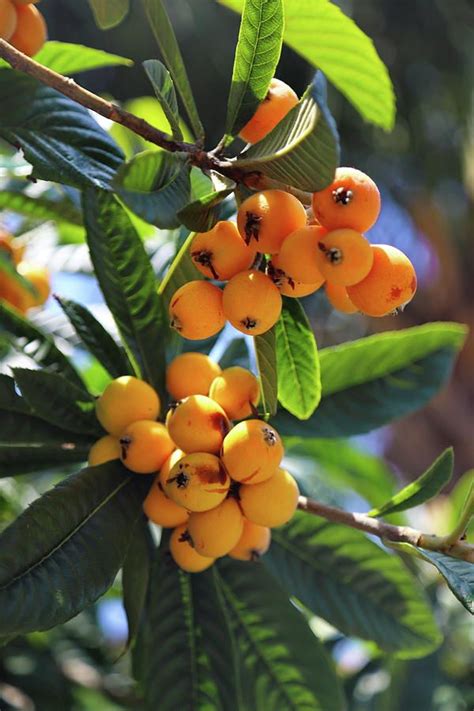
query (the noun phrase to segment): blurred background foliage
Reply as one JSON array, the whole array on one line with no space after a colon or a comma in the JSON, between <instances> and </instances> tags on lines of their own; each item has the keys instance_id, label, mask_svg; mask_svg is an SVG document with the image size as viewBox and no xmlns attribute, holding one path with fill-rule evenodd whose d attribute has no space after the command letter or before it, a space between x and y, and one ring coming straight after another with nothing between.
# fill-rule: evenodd
<instances>
[{"instance_id":1,"label":"blurred background foliage","mask_svg":"<svg viewBox=\"0 0 474 711\"><path fill-rule=\"evenodd\" d=\"M426 468L446 446L454 444L457 479L473 465L474 451L472 432L474 389L474 286L473 275L474 191L474 5L470 0L342 0L338 4L372 38L394 81L398 107L395 130L388 134L365 123L339 93L330 89L329 103L340 129L343 165L354 165L372 175L383 191L383 214L369 234L371 241L392 243L402 248L415 263L420 279L419 294L400 317L377 320L339 314L330 309L322 293L304 300L321 347L363 336L372 331L404 327L434 320L453 320L469 324L472 330L449 385L424 410L355 441L354 445L388 461L400 484L405 483ZM131 682L128 654L118 660L127 636L118 583L98 605L61 628L19 639L0 649L0 711L103 711L141 708L139 694ZM406 662L382 658L366 644L344 638L317 619L313 627L330 647L346 685L350 711L396 711L415 708L419 711L466 711L474 706L472 636L468 615L427 565L421 571L446 638L441 649L423 660ZM140 3L134 0L129 18L117 28L104 33L95 27L88 3L71 0L41 0L51 39L81 43L135 59L135 67L109 69L81 74L79 81L90 89L124 103L151 121L162 125L162 118L140 62L159 56ZM207 147L213 147L222 135L239 18L213 0L170 0L166 3L178 37L207 135ZM29 260L51 266L55 292L85 303L113 331L113 326L91 273L81 227L42 224L7 211L0 216L4 225L24 238ZM0 479L0 528L57 479L57 473L44 473L38 477L27 476L14 480ZM104 372L80 350L53 300L32 318L57 335L67 352L73 351L93 391L100 393L106 381ZM43 184L28 185L21 159L3 146L0 157L0 186L48 197L79 203L76 191ZM441 533L460 507L467 484L465 475L454 490L410 516L410 523ZM175 250L169 234L137 222L158 273L167 265ZM277 75L301 93L315 71L293 52L285 47ZM366 503L330 486L331 471L314 471L314 463L307 463L314 481L320 479L321 497L350 508L363 509ZM115 127L112 133L130 156L144 145L125 130Z\"/></svg>"}]
</instances>

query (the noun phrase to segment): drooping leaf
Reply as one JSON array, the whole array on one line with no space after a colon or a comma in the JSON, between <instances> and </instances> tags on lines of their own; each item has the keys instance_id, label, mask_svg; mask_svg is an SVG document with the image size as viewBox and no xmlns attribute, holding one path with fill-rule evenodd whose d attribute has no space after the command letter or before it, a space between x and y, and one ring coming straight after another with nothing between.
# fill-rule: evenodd
<instances>
[{"instance_id":1,"label":"drooping leaf","mask_svg":"<svg viewBox=\"0 0 474 711\"><path fill-rule=\"evenodd\" d=\"M74 226L82 227L82 217L79 211L68 201L54 201L40 196L32 197L20 192L16 192L5 190L0 191L0 210L8 210L35 219L43 221L49 220L53 220L58 223L63 223Z\"/></svg>"},{"instance_id":2,"label":"drooping leaf","mask_svg":"<svg viewBox=\"0 0 474 711\"><path fill-rule=\"evenodd\" d=\"M55 344L53 338L25 318L17 311L3 301L0 305L0 333L7 335L15 349L25 353L38 365L46 369L50 372L62 375L77 387L84 389L83 381L69 360L59 349Z\"/></svg>"},{"instance_id":3,"label":"drooping leaf","mask_svg":"<svg viewBox=\"0 0 474 711\"><path fill-rule=\"evenodd\" d=\"M89 190L84 196L83 201L88 243L95 272L106 302L114 317L128 350L128 354L147 380L162 394L164 377L164 339L162 311L153 271L142 242L133 227L125 211L115 197L105 192Z\"/></svg>"},{"instance_id":4,"label":"drooping leaf","mask_svg":"<svg viewBox=\"0 0 474 711\"><path fill-rule=\"evenodd\" d=\"M35 56L36 61L58 73L70 76L71 75L85 71L115 66L133 66L133 60L114 54L109 53L102 50L78 44L55 41L48 41L43 47Z\"/></svg>"},{"instance_id":5,"label":"drooping leaf","mask_svg":"<svg viewBox=\"0 0 474 711\"><path fill-rule=\"evenodd\" d=\"M65 622L101 596L110 586L123 562L134 523L141 511L141 504L148 482L146 477L137 477L127 471L118 460L88 469L67 478L32 504L23 514L0 535L0 635L22 634L37 630L44 630Z\"/></svg>"},{"instance_id":6,"label":"drooping leaf","mask_svg":"<svg viewBox=\"0 0 474 711\"><path fill-rule=\"evenodd\" d=\"M114 184L118 193L126 205L134 212L147 222L161 228L177 228L180 224L177 214L188 202L190 195L189 165L178 155L162 151L145 151L134 157L120 168L114 180Z\"/></svg>"},{"instance_id":7,"label":"drooping leaf","mask_svg":"<svg viewBox=\"0 0 474 711\"><path fill-rule=\"evenodd\" d=\"M89 0L89 3L93 12L96 23L102 30L110 29L120 24L128 13L130 4L129 0Z\"/></svg>"},{"instance_id":8,"label":"drooping leaf","mask_svg":"<svg viewBox=\"0 0 474 711\"><path fill-rule=\"evenodd\" d=\"M260 384L261 398L261 405L264 414L275 415L278 405L278 392L277 369L275 326L264 334L254 337L254 345Z\"/></svg>"},{"instance_id":9,"label":"drooping leaf","mask_svg":"<svg viewBox=\"0 0 474 711\"><path fill-rule=\"evenodd\" d=\"M179 93L191 123L194 134L199 139L203 139L204 131L196 106L185 67L174 31L164 6L162 0L143 0L149 23L154 34L167 67L171 74L176 88Z\"/></svg>"},{"instance_id":10,"label":"drooping leaf","mask_svg":"<svg viewBox=\"0 0 474 711\"><path fill-rule=\"evenodd\" d=\"M417 548L417 551L420 556L436 567L445 580L454 595L468 611L474 614L474 564L438 552Z\"/></svg>"},{"instance_id":11,"label":"drooping leaf","mask_svg":"<svg viewBox=\"0 0 474 711\"><path fill-rule=\"evenodd\" d=\"M109 189L111 180L123 159L122 153L106 132L101 128L86 109L54 90L21 73L6 69L0 71L0 103L3 107L0 117L0 136L23 152L25 158L33 167L32 178L59 182L79 188L93 186Z\"/></svg>"},{"instance_id":12,"label":"drooping leaf","mask_svg":"<svg viewBox=\"0 0 474 711\"><path fill-rule=\"evenodd\" d=\"M317 407L321 397L321 384L318 352L315 337L305 313L298 300L293 298L285 298L281 316L275 327L278 383L278 398L281 404L292 414L302 420L309 418Z\"/></svg>"},{"instance_id":13,"label":"drooping leaf","mask_svg":"<svg viewBox=\"0 0 474 711\"><path fill-rule=\"evenodd\" d=\"M299 711L305 709L315 711L342 711L345 706L343 694L330 657L310 629L303 617L291 603L288 597L261 563L241 562L223 558L218 564L219 580L230 615L237 642L243 676L244 708L272 711Z\"/></svg>"},{"instance_id":14,"label":"drooping leaf","mask_svg":"<svg viewBox=\"0 0 474 711\"><path fill-rule=\"evenodd\" d=\"M392 129L395 119L395 99L393 87L387 70L380 58L371 39L348 17L333 3L326 0L285 0L285 21L284 42L305 59L323 72L327 77L346 97L365 119L388 130ZM243 0L218 0L222 3L238 11L242 10Z\"/></svg>"},{"instance_id":15,"label":"drooping leaf","mask_svg":"<svg viewBox=\"0 0 474 711\"><path fill-rule=\"evenodd\" d=\"M169 268L159 287L159 293L163 298L164 302L167 307L176 290L186 283L190 281L204 278L201 272L198 271L191 258L189 250L195 234L190 234L183 244Z\"/></svg>"},{"instance_id":16,"label":"drooping leaf","mask_svg":"<svg viewBox=\"0 0 474 711\"><path fill-rule=\"evenodd\" d=\"M339 164L339 142L336 125L326 105L325 87L322 75L318 73L299 102L277 125L267 136L244 152L241 157L235 161L235 167L248 171L256 171L285 185L294 186L301 190L312 192L321 190L333 181L336 168Z\"/></svg>"},{"instance_id":17,"label":"drooping leaf","mask_svg":"<svg viewBox=\"0 0 474 711\"><path fill-rule=\"evenodd\" d=\"M150 568L155 546L145 517L141 516L136 523L131 533L130 544L123 564L122 575L123 601L128 623L128 634L127 649L135 642L145 605L150 575Z\"/></svg>"},{"instance_id":18,"label":"drooping leaf","mask_svg":"<svg viewBox=\"0 0 474 711\"><path fill-rule=\"evenodd\" d=\"M173 81L170 74L164 65L158 60L147 60L142 63L146 73L153 87L156 96L164 112L172 130L172 134L175 139L180 140L184 139L179 125L179 115L177 99Z\"/></svg>"},{"instance_id":19,"label":"drooping leaf","mask_svg":"<svg viewBox=\"0 0 474 711\"><path fill-rule=\"evenodd\" d=\"M452 477L454 462L453 448L447 448L421 476L399 491L383 504L380 506L371 510L368 515L377 517L409 509L422 504L436 496L444 487Z\"/></svg>"},{"instance_id":20,"label":"drooping leaf","mask_svg":"<svg viewBox=\"0 0 474 711\"><path fill-rule=\"evenodd\" d=\"M24 368L13 368L15 382L31 409L32 414L62 429L79 434L101 436L102 431L95 415L95 398L69 381L63 375L37 370L32 370Z\"/></svg>"},{"instance_id":21,"label":"drooping leaf","mask_svg":"<svg viewBox=\"0 0 474 711\"><path fill-rule=\"evenodd\" d=\"M228 102L226 124L226 135L235 136L254 114L260 102L264 100L280 57L284 24L283 9L283 0L247 0L244 5L234 63L231 87Z\"/></svg>"},{"instance_id":22,"label":"drooping leaf","mask_svg":"<svg viewBox=\"0 0 474 711\"><path fill-rule=\"evenodd\" d=\"M113 378L134 373L133 368L124 350L95 318L87 308L71 300L60 297L55 297L59 304L68 317L79 337L91 354L95 356L99 362Z\"/></svg>"},{"instance_id":23,"label":"drooping leaf","mask_svg":"<svg viewBox=\"0 0 474 711\"><path fill-rule=\"evenodd\" d=\"M205 232L210 230L221 218L221 209L222 203L227 197L233 193L233 188L229 188L209 193L187 205L178 212L178 217L183 225L192 231L199 232Z\"/></svg>"},{"instance_id":24,"label":"drooping leaf","mask_svg":"<svg viewBox=\"0 0 474 711\"><path fill-rule=\"evenodd\" d=\"M246 338L234 338L229 344L219 360L219 364L222 369L237 365L249 369L250 365L249 360L249 350Z\"/></svg>"},{"instance_id":25,"label":"drooping leaf","mask_svg":"<svg viewBox=\"0 0 474 711\"><path fill-rule=\"evenodd\" d=\"M440 644L440 637L432 613L416 581L405 568L399 558L387 552L371 541L362 532L299 511L283 529L273 531L273 544L263 560L291 594L295 596L316 614L324 618L345 634L374 641L381 649L402 658L413 658L426 655Z\"/></svg>"}]
</instances>

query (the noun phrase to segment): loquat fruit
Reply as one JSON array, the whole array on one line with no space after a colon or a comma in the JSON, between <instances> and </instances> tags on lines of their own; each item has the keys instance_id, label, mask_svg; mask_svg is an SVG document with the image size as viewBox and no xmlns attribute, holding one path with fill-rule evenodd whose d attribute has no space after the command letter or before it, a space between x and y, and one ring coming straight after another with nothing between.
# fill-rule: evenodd
<instances>
[{"instance_id":1,"label":"loquat fruit","mask_svg":"<svg viewBox=\"0 0 474 711\"><path fill-rule=\"evenodd\" d=\"M240 273L233 277L225 286L223 296L223 308L225 316L236 329L246 334L255 336L265 333L275 324L281 314L282 302L279 290L267 276L258 270L249 270Z\"/></svg>"},{"instance_id":2,"label":"loquat fruit","mask_svg":"<svg viewBox=\"0 0 474 711\"><path fill-rule=\"evenodd\" d=\"M175 449L166 460L160 469L159 473L159 477L163 492L165 488L165 484L170 472L172 467L185 456L185 452L179 449Z\"/></svg>"},{"instance_id":3,"label":"loquat fruit","mask_svg":"<svg viewBox=\"0 0 474 711\"><path fill-rule=\"evenodd\" d=\"M17 17L17 22L15 30L9 41L18 50L31 57L37 54L47 40L47 27L43 16L33 4L29 3L24 5L17 5L16 9Z\"/></svg>"},{"instance_id":4,"label":"loquat fruit","mask_svg":"<svg viewBox=\"0 0 474 711\"><path fill-rule=\"evenodd\" d=\"M271 477L279 465L283 456L284 450L281 439L277 431L269 424L260 420L253 419L240 422L233 428L225 438L222 447L221 458L231 478L239 482L255 485Z\"/></svg>"},{"instance_id":5,"label":"loquat fruit","mask_svg":"<svg viewBox=\"0 0 474 711\"><path fill-rule=\"evenodd\" d=\"M227 280L241 271L249 268L255 259L257 249L254 244L247 244L242 238L235 224L227 221L219 221L209 232L197 233L192 242L190 249L191 258L197 269L208 278L219 280Z\"/></svg>"},{"instance_id":6,"label":"loquat fruit","mask_svg":"<svg viewBox=\"0 0 474 711\"><path fill-rule=\"evenodd\" d=\"M17 23L17 15L15 7L11 1L12 0L0 0L0 38L9 41L15 31Z\"/></svg>"},{"instance_id":7,"label":"loquat fruit","mask_svg":"<svg viewBox=\"0 0 474 711\"><path fill-rule=\"evenodd\" d=\"M282 270L287 276L296 282L308 284L317 284L322 285L326 277L321 273L317 259L319 241L327 232L326 228L316 225L308 225L297 230L288 235L282 245L276 264L278 269Z\"/></svg>"},{"instance_id":8,"label":"loquat fruit","mask_svg":"<svg viewBox=\"0 0 474 711\"><path fill-rule=\"evenodd\" d=\"M225 324L225 317L223 311L223 293L217 286L202 280L193 280L180 287L174 294L169 304L170 325L185 338L192 340L208 339L222 329Z\"/></svg>"},{"instance_id":9,"label":"loquat fruit","mask_svg":"<svg viewBox=\"0 0 474 711\"><path fill-rule=\"evenodd\" d=\"M272 78L267 94L257 109L254 115L240 131L239 136L248 143L256 143L266 136L286 115L298 102L298 97L291 87L277 78Z\"/></svg>"},{"instance_id":10,"label":"loquat fruit","mask_svg":"<svg viewBox=\"0 0 474 711\"><path fill-rule=\"evenodd\" d=\"M343 286L348 286L360 282L370 271L373 260L373 253L371 245L363 235L354 230L345 228L332 231L319 238L316 259L319 269L325 278L333 283Z\"/></svg>"},{"instance_id":11,"label":"loquat fruit","mask_svg":"<svg viewBox=\"0 0 474 711\"><path fill-rule=\"evenodd\" d=\"M50 279L48 270L43 267L36 266L27 262L21 261L18 266L18 271L27 281L31 283L37 295L31 293L27 293L28 308L40 306L46 302L50 294Z\"/></svg>"},{"instance_id":12,"label":"loquat fruit","mask_svg":"<svg viewBox=\"0 0 474 711\"><path fill-rule=\"evenodd\" d=\"M29 295L23 285L7 274L3 274L0 269L0 300L6 301L11 306L18 310L21 314L25 314L28 308L28 297Z\"/></svg>"},{"instance_id":13,"label":"loquat fruit","mask_svg":"<svg viewBox=\"0 0 474 711\"><path fill-rule=\"evenodd\" d=\"M139 420L131 423L122 433L119 440L121 448L121 461L128 469L136 473L145 474L156 472L160 469L175 447L164 424L149 420Z\"/></svg>"},{"instance_id":14,"label":"loquat fruit","mask_svg":"<svg viewBox=\"0 0 474 711\"><path fill-rule=\"evenodd\" d=\"M393 246L379 244L372 246L373 256L373 264L371 270L362 281L346 288L350 299L361 312L369 316L380 317L390 314L410 302L416 292L417 284L416 272L411 262L405 254Z\"/></svg>"},{"instance_id":15,"label":"loquat fruit","mask_svg":"<svg viewBox=\"0 0 474 711\"><path fill-rule=\"evenodd\" d=\"M196 552L190 543L186 528L186 523L175 528L170 538L170 552L176 564L184 571L190 573L196 573L201 572L210 567L214 562L213 558L205 557Z\"/></svg>"},{"instance_id":16,"label":"loquat fruit","mask_svg":"<svg viewBox=\"0 0 474 711\"><path fill-rule=\"evenodd\" d=\"M143 503L143 509L145 514L152 522L165 528L173 527L186 523L189 517L188 511L167 497L162 488L160 482L158 475L154 481Z\"/></svg>"},{"instance_id":17,"label":"loquat fruit","mask_svg":"<svg viewBox=\"0 0 474 711\"><path fill-rule=\"evenodd\" d=\"M242 534L236 546L227 554L232 558L240 560L256 560L266 553L269 548L271 540L271 532L269 528L254 523L244 518L243 530Z\"/></svg>"},{"instance_id":18,"label":"loquat fruit","mask_svg":"<svg viewBox=\"0 0 474 711\"><path fill-rule=\"evenodd\" d=\"M347 314L356 313L358 310L349 297L346 286L335 284L331 282L326 282L325 287L326 296L333 307L337 310Z\"/></svg>"},{"instance_id":19,"label":"loquat fruit","mask_svg":"<svg viewBox=\"0 0 474 711\"><path fill-rule=\"evenodd\" d=\"M305 208L299 200L291 194L281 190L272 189L252 194L240 205L237 215L237 224L240 234L247 244L256 246L259 252L272 254L278 253L285 238L292 232L306 225L307 219Z\"/></svg>"},{"instance_id":20,"label":"loquat fruit","mask_svg":"<svg viewBox=\"0 0 474 711\"><path fill-rule=\"evenodd\" d=\"M240 505L243 513L246 518L254 523L271 528L280 526L289 521L297 508L299 493L298 486L294 478L284 469L278 468L271 477L264 482L252 485L244 484L239 488Z\"/></svg>"},{"instance_id":21,"label":"loquat fruit","mask_svg":"<svg viewBox=\"0 0 474 711\"><path fill-rule=\"evenodd\" d=\"M332 183L324 189L313 194L312 202L314 214L320 223L331 230L342 228L350 228L360 232L364 232L371 228L376 221L380 211L381 201L379 191L374 181L362 171L349 167L341 167L336 170L335 177Z\"/></svg>"},{"instance_id":22,"label":"loquat fruit","mask_svg":"<svg viewBox=\"0 0 474 711\"><path fill-rule=\"evenodd\" d=\"M100 423L106 431L118 438L128 425L137 420L155 420L160 412L160 399L155 390L147 383L135 377L127 375L117 378L108 384L101 396L96 400L96 415Z\"/></svg>"},{"instance_id":23,"label":"loquat fruit","mask_svg":"<svg viewBox=\"0 0 474 711\"><path fill-rule=\"evenodd\" d=\"M238 366L234 366L223 370L222 373L213 380L209 393L209 397L219 404L224 410L230 420L240 420L254 414L254 408L258 404L260 397L260 388L258 380L255 375L248 370Z\"/></svg>"},{"instance_id":24,"label":"loquat fruit","mask_svg":"<svg viewBox=\"0 0 474 711\"><path fill-rule=\"evenodd\" d=\"M111 435L105 435L95 442L89 450L88 462L88 466L96 466L109 461L120 459L121 451L119 440Z\"/></svg>"},{"instance_id":25,"label":"loquat fruit","mask_svg":"<svg viewBox=\"0 0 474 711\"><path fill-rule=\"evenodd\" d=\"M219 453L223 440L230 428L230 424L225 412L220 405L204 395L191 395L181 401L169 412L166 422L171 437L177 446L187 453L200 452Z\"/></svg>"},{"instance_id":26,"label":"loquat fruit","mask_svg":"<svg viewBox=\"0 0 474 711\"><path fill-rule=\"evenodd\" d=\"M230 485L230 478L219 458L211 454L200 452L187 455L179 460L170 470L162 485L165 494L177 504L191 511L206 511L217 506L226 498Z\"/></svg>"},{"instance_id":27,"label":"loquat fruit","mask_svg":"<svg viewBox=\"0 0 474 711\"><path fill-rule=\"evenodd\" d=\"M199 394L208 396L211 382L222 372L220 366L207 355L200 353L188 352L178 355L168 366L166 372L166 387L171 396L176 400L180 400L190 395Z\"/></svg>"},{"instance_id":28,"label":"loquat fruit","mask_svg":"<svg viewBox=\"0 0 474 711\"><path fill-rule=\"evenodd\" d=\"M286 274L284 270L280 268L280 264L279 255L274 255L267 266L267 274L272 280L279 290L282 295L294 298L303 297L312 294L320 288L324 282L322 275L319 280L313 283L304 283L293 279Z\"/></svg>"},{"instance_id":29,"label":"loquat fruit","mask_svg":"<svg viewBox=\"0 0 474 711\"><path fill-rule=\"evenodd\" d=\"M242 534L243 526L243 517L238 504L233 498L227 498L218 506L210 510L198 513L191 513L187 526L188 532L195 550L201 555L212 558L222 557L231 551L237 544Z\"/></svg>"}]
</instances>

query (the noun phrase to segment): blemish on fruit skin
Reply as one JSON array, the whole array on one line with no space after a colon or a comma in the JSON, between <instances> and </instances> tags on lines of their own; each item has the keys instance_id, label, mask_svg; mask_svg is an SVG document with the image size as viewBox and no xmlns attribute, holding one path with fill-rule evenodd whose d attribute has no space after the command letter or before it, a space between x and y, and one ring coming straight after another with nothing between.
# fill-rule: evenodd
<instances>
[{"instance_id":1,"label":"blemish on fruit skin","mask_svg":"<svg viewBox=\"0 0 474 711\"><path fill-rule=\"evenodd\" d=\"M218 483L224 485L227 481L228 476L223 466L220 463L217 470L213 467L202 466L196 469L196 474L200 482L204 484ZM224 490L227 491L227 488Z\"/></svg>"},{"instance_id":2,"label":"blemish on fruit skin","mask_svg":"<svg viewBox=\"0 0 474 711\"><path fill-rule=\"evenodd\" d=\"M218 432L224 437L227 435L230 430L230 424L227 418L222 414L218 412L209 415L209 420L212 428Z\"/></svg>"},{"instance_id":3,"label":"blemish on fruit skin","mask_svg":"<svg viewBox=\"0 0 474 711\"><path fill-rule=\"evenodd\" d=\"M251 481L253 479L260 473L261 467L259 467L255 470L249 475L241 480L241 483L247 483Z\"/></svg>"},{"instance_id":4,"label":"blemish on fruit skin","mask_svg":"<svg viewBox=\"0 0 474 711\"><path fill-rule=\"evenodd\" d=\"M403 290L399 287L392 287L391 289L390 298L391 302L399 299L401 295Z\"/></svg>"}]
</instances>

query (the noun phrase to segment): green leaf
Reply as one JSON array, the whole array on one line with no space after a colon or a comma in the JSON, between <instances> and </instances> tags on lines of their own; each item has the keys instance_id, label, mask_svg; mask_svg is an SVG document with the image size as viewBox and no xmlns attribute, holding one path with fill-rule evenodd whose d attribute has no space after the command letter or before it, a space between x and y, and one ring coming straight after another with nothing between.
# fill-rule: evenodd
<instances>
[{"instance_id":1,"label":"green leaf","mask_svg":"<svg viewBox=\"0 0 474 711\"><path fill-rule=\"evenodd\" d=\"M377 517L409 509L422 504L436 496L450 480L453 474L454 458L453 449L449 448L444 451L420 477L399 491L386 502L380 506L371 510L368 515Z\"/></svg>"},{"instance_id":2,"label":"green leaf","mask_svg":"<svg viewBox=\"0 0 474 711\"><path fill-rule=\"evenodd\" d=\"M181 247L172 263L168 269L165 277L159 287L159 294L162 295L164 302L167 307L175 291L184 284L190 281L204 278L201 272L198 271L191 258L189 250L195 234L190 234Z\"/></svg>"},{"instance_id":3,"label":"green leaf","mask_svg":"<svg viewBox=\"0 0 474 711\"><path fill-rule=\"evenodd\" d=\"M440 644L440 637L431 611L416 581L406 569L400 559L371 541L361 532L341 525L330 523L321 518L298 511L291 522L281 529L272 531L273 541L270 552L262 559L291 594L295 596L315 614L324 618L346 635L355 636L374 641L382 650L401 658L413 658L426 655Z\"/></svg>"},{"instance_id":4,"label":"green leaf","mask_svg":"<svg viewBox=\"0 0 474 711\"><path fill-rule=\"evenodd\" d=\"M180 141L184 139L179 125L179 114L177 98L172 78L165 66L159 60L147 60L142 63L146 73L153 87L156 96L163 110L172 130L173 137Z\"/></svg>"},{"instance_id":5,"label":"green leaf","mask_svg":"<svg viewBox=\"0 0 474 711\"><path fill-rule=\"evenodd\" d=\"M44 630L67 621L103 594L112 584L125 556L133 526L141 511L142 500L148 484L147 477L138 477L128 472L118 460L85 470L67 478L32 504L23 514L0 535L0 635L21 634L37 630Z\"/></svg>"},{"instance_id":6,"label":"green leaf","mask_svg":"<svg viewBox=\"0 0 474 711\"><path fill-rule=\"evenodd\" d=\"M96 23L102 30L110 29L120 24L129 12L130 0L89 0L90 6L93 12Z\"/></svg>"},{"instance_id":7,"label":"green leaf","mask_svg":"<svg viewBox=\"0 0 474 711\"><path fill-rule=\"evenodd\" d=\"M266 96L270 82L274 75L281 53L284 22L282 0L245 0L234 63L231 87L228 102L226 124L226 135L232 136L238 133L254 114L260 103Z\"/></svg>"},{"instance_id":8,"label":"green leaf","mask_svg":"<svg viewBox=\"0 0 474 711\"><path fill-rule=\"evenodd\" d=\"M71 322L79 337L89 351L113 378L135 373L133 368L124 350L95 318L88 309L74 301L56 296L57 301Z\"/></svg>"},{"instance_id":9,"label":"green leaf","mask_svg":"<svg viewBox=\"0 0 474 711\"><path fill-rule=\"evenodd\" d=\"M101 68L117 66L133 66L133 60L114 54L109 53L102 50L78 44L55 41L48 41L43 47L35 56L34 60L58 73L70 76L84 71L88 71Z\"/></svg>"},{"instance_id":10,"label":"green leaf","mask_svg":"<svg viewBox=\"0 0 474 711\"><path fill-rule=\"evenodd\" d=\"M277 412L278 402L278 393L277 370L275 326L264 334L254 337L254 345L257 364L261 395L261 404L263 408L263 413L273 415Z\"/></svg>"},{"instance_id":11,"label":"green leaf","mask_svg":"<svg viewBox=\"0 0 474 711\"><path fill-rule=\"evenodd\" d=\"M177 215L181 223L191 231L200 232L205 232L210 230L221 218L221 208L223 200L234 192L234 188L229 188L209 193L198 199L190 203L180 210Z\"/></svg>"},{"instance_id":12,"label":"green leaf","mask_svg":"<svg viewBox=\"0 0 474 711\"><path fill-rule=\"evenodd\" d=\"M0 333L7 334L14 348L26 354L37 364L50 372L62 375L74 385L84 390L85 386L81 378L67 357L56 347L53 338L38 328L3 301L0 305Z\"/></svg>"},{"instance_id":13,"label":"green leaf","mask_svg":"<svg viewBox=\"0 0 474 711\"><path fill-rule=\"evenodd\" d=\"M144 151L121 166L114 180L114 184L118 193L126 205L134 212L147 222L161 228L173 229L179 226L180 222L177 214L189 201L190 191L189 166L182 157L163 151Z\"/></svg>"},{"instance_id":14,"label":"green leaf","mask_svg":"<svg viewBox=\"0 0 474 711\"><path fill-rule=\"evenodd\" d=\"M32 414L62 429L80 434L101 436L102 431L95 415L95 400L92 396L76 386L61 375L38 370L31 370L24 368L13 368L14 378L21 392L31 409Z\"/></svg>"},{"instance_id":15,"label":"green leaf","mask_svg":"<svg viewBox=\"0 0 474 711\"><path fill-rule=\"evenodd\" d=\"M296 187L300 190L312 192L322 190L333 180L336 168L339 164L339 143L336 125L326 105L324 79L318 72L298 104L287 114L267 136L249 148L234 163L235 167L247 171L256 171L285 185Z\"/></svg>"},{"instance_id":16,"label":"green leaf","mask_svg":"<svg viewBox=\"0 0 474 711\"><path fill-rule=\"evenodd\" d=\"M31 218L35 220L43 221L52 220L56 222L77 227L82 227L82 217L80 211L75 208L71 202L65 200L55 201L39 196L34 197L30 197L20 192L16 192L5 190L0 191L0 210L6 210L20 214Z\"/></svg>"},{"instance_id":17,"label":"green leaf","mask_svg":"<svg viewBox=\"0 0 474 711\"><path fill-rule=\"evenodd\" d=\"M473 564L438 552L425 550L426 549L416 548L418 554L424 559L434 565L445 580L454 595L468 611L474 614L474 568Z\"/></svg>"},{"instance_id":18,"label":"green leaf","mask_svg":"<svg viewBox=\"0 0 474 711\"><path fill-rule=\"evenodd\" d=\"M320 350L320 357L322 388L322 400L315 414L305 422L301 422L282 410L275 419L275 425L282 434L315 437L343 437L367 432L414 411L428 402L449 378L456 356L464 341L466 330L461 324L435 323L398 331L379 334L338 346Z\"/></svg>"},{"instance_id":19,"label":"green leaf","mask_svg":"<svg viewBox=\"0 0 474 711\"><path fill-rule=\"evenodd\" d=\"M348 17L341 12L340 8L327 0L285 0L285 21L284 42L296 52L314 66L320 69L354 106L365 119L389 131L393 127L395 119L395 99L393 87L387 70L376 51L372 40ZM238 11L242 8L243 0L218 0L222 3Z\"/></svg>"},{"instance_id":20,"label":"green leaf","mask_svg":"<svg viewBox=\"0 0 474 711\"><path fill-rule=\"evenodd\" d=\"M167 67L171 74L176 88L181 96L182 101L190 120L192 129L198 139L203 139L204 131L196 106L185 67L173 28L165 9L162 0L143 0L149 23L154 34Z\"/></svg>"},{"instance_id":21,"label":"green leaf","mask_svg":"<svg viewBox=\"0 0 474 711\"><path fill-rule=\"evenodd\" d=\"M241 562L224 559L218 562L220 584L229 610L243 670L245 702L244 708L272 711L331 711L342 710L345 706L342 690L330 657L310 629L303 617L291 603L288 597L260 563Z\"/></svg>"},{"instance_id":22,"label":"green leaf","mask_svg":"<svg viewBox=\"0 0 474 711\"><path fill-rule=\"evenodd\" d=\"M321 398L321 384L318 352L315 337L305 313L298 300L293 298L284 298L284 302L281 317L275 326L278 385L278 398L281 404L292 414L302 420L309 418L317 407Z\"/></svg>"},{"instance_id":23,"label":"green leaf","mask_svg":"<svg viewBox=\"0 0 474 711\"><path fill-rule=\"evenodd\" d=\"M24 157L33 167L32 178L64 183L79 188L94 186L108 189L112 178L123 159L122 153L106 132L101 128L86 109L54 90L21 73L10 70L0 70L0 104L4 107L0 116L0 137L23 151Z\"/></svg>"},{"instance_id":24,"label":"green leaf","mask_svg":"<svg viewBox=\"0 0 474 711\"><path fill-rule=\"evenodd\" d=\"M108 193L99 191L87 191L83 198L84 212L89 248L96 275L106 302L114 317L131 357L145 378L162 394L164 386L164 341L162 308L156 289L155 277L141 240L132 225L125 211L116 198Z\"/></svg>"},{"instance_id":25,"label":"green leaf","mask_svg":"<svg viewBox=\"0 0 474 711\"><path fill-rule=\"evenodd\" d=\"M249 355L249 350L246 338L235 338L230 342L219 360L219 364L222 370L236 365L249 369L250 368Z\"/></svg>"},{"instance_id":26,"label":"green leaf","mask_svg":"<svg viewBox=\"0 0 474 711\"><path fill-rule=\"evenodd\" d=\"M128 634L127 649L135 642L144 610L150 575L150 568L155 546L150 532L147 519L142 515L136 523L131 535L130 544L123 565L122 575L123 601L128 623Z\"/></svg>"}]
</instances>

